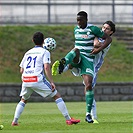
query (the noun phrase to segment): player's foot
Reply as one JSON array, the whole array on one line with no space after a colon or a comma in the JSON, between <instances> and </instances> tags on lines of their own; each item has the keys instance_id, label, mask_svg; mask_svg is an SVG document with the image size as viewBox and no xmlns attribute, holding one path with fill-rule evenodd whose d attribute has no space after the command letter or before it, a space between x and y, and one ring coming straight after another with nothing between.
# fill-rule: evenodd
<instances>
[{"instance_id":1,"label":"player's foot","mask_svg":"<svg viewBox=\"0 0 133 133\"><path fill-rule=\"evenodd\" d=\"M63 57L60 61L59 68L59 73L60 75L63 71L66 63L66 59L64 58Z\"/></svg>"},{"instance_id":2,"label":"player's foot","mask_svg":"<svg viewBox=\"0 0 133 133\"><path fill-rule=\"evenodd\" d=\"M95 124L99 124L99 122L95 119L93 119L93 123Z\"/></svg>"},{"instance_id":3,"label":"player's foot","mask_svg":"<svg viewBox=\"0 0 133 133\"><path fill-rule=\"evenodd\" d=\"M14 122L13 121L11 125L14 126L18 126L18 123Z\"/></svg>"},{"instance_id":4,"label":"player's foot","mask_svg":"<svg viewBox=\"0 0 133 133\"><path fill-rule=\"evenodd\" d=\"M57 62L56 60L52 66L52 75L54 75L54 76L58 74L58 68L60 63L57 59Z\"/></svg>"},{"instance_id":5,"label":"player's foot","mask_svg":"<svg viewBox=\"0 0 133 133\"><path fill-rule=\"evenodd\" d=\"M85 121L89 123L93 123L94 121L93 122L92 118L90 114L88 114L85 119Z\"/></svg>"},{"instance_id":6,"label":"player's foot","mask_svg":"<svg viewBox=\"0 0 133 133\"><path fill-rule=\"evenodd\" d=\"M66 120L66 124L69 125L76 124L80 122L80 120L78 118L77 120L73 118L69 119L71 120Z\"/></svg>"}]
</instances>

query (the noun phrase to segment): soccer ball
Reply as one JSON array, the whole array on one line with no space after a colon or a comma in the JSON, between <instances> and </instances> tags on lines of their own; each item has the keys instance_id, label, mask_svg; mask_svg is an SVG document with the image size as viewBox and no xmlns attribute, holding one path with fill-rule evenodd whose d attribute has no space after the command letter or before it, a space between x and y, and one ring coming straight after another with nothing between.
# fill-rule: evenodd
<instances>
[{"instance_id":1,"label":"soccer ball","mask_svg":"<svg viewBox=\"0 0 133 133\"><path fill-rule=\"evenodd\" d=\"M56 43L55 39L49 37L45 39L44 42L43 47L48 50L51 51L56 48Z\"/></svg>"}]
</instances>

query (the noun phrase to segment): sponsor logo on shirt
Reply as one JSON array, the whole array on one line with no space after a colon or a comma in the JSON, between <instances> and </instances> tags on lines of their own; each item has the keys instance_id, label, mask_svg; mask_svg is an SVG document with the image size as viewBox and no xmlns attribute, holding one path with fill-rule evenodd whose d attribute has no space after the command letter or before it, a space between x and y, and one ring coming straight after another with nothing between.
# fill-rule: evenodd
<instances>
[{"instance_id":1,"label":"sponsor logo on shirt","mask_svg":"<svg viewBox=\"0 0 133 133\"><path fill-rule=\"evenodd\" d=\"M75 34L75 38L80 38L87 39L88 37L88 35L84 34Z\"/></svg>"},{"instance_id":2,"label":"sponsor logo on shirt","mask_svg":"<svg viewBox=\"0 0 133 133\"><path fill-rule=\"evenodd\" d=\"M38 80L37 76L23 76L23 82L37 82Z\"/></svg>"},{"instance_id":3,"label":"sponsor logo on shirt","mask_svg":"<svg viewBox=\"0 0 133 133\"><path fill-rule=\"evenodd\" d=\"M93 74L93 72L90 68L86 68L86 72L88 72L92 74Z\"/></svg>"}]
</instances>

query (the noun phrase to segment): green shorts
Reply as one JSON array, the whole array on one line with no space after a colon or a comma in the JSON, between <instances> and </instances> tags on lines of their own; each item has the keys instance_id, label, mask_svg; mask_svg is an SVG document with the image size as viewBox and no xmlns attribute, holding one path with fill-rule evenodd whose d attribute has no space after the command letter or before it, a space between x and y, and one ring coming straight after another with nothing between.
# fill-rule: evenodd
<instances>
[{"instance_id":1,"label":"green shorts","mask_svg":"<svg viewBox=\"0 0 133 133\"><path fill-rule=\"evenodd\" d=\"M71 65L72 65L73 67L80 68L81 71L80 72L81 77L84 73L85 74L89 75L93 77L94 73L93 59L89 58L82 54L80 54L81 60L79 64L72 63Z\"/></svg>"}]
</instances>

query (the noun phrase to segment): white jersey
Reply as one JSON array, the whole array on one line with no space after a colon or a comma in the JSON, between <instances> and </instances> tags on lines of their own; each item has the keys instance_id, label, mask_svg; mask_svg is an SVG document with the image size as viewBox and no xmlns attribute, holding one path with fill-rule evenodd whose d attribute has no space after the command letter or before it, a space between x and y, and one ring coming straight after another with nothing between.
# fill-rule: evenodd
<instances>
[{"instance_id":1,"label":"white jersey","mask_svg":"<svg viewBox=\"0 0 133 133\"><path fill-rule=\"evenodd\" d=\"M102 65L104 61L104 57L105 57L107 53L110 48L111 44L108 45L108 46L97 54L95 55L94 64L94 75L93 80L92 87L95 87L97 78L97 74ZM104 40L100 38L99 40L100 42L104 42Z\"/></svg>"},{"instance_id":2,"label":"white jersey","mask_svg":"<svg viewBox=\"0 0 133 133\"><path fill-rule=\"evenodd\" d=\"M33 92L34 91L43 97L47 97L48 96L52 97L56 95L57 94L57 90L56 89L53 93L52 90L52 88L50 83L49 82L45 77L44 72L44 64L47 63L51 63L50 56L50 52L47 50L39 46L35 46L35 47L26 52L20 64L20 68L21 66L24 70L23 74L22 75L22 82L23 80L20 96L22 96L23 99L27 100Z\"/></svg>"},{"instance_id":3,"label":"white jersey","mask_svg":"<svg viewBox=\"0 0 133 133\"><path fill-rule=\"evenodd\" d=\"M45 76L44 75L44 63L51 63L50 56L50 52L47 50L41 47L35 46L35 47L26 52L20 64L20 67L24 68L24 73L23 71L22 78L23 82L37 82L43 80Z\"/></svg>"}]
</instances>

